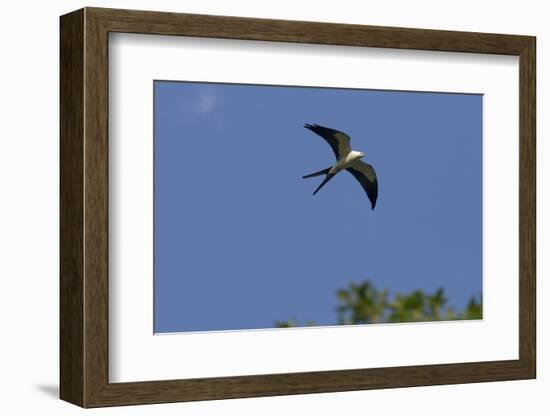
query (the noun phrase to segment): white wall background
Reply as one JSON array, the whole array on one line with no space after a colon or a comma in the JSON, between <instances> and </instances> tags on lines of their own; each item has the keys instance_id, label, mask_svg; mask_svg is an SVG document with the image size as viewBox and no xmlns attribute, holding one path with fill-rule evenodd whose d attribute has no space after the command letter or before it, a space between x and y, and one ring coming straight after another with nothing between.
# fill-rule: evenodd
<instances>
[{"instance_id":1,"label":"white wall background","mask_svg":"<svg viewBox=\"0 0 550 416\"><path fill-rule=\"evenodd\" d=\"M166 0L82 1L54 0L46 2L21 1L4 3L0 19L2 61L0 65L0 196L0 311L3 340L0 344L0 410L7 415L39 413L61 415L80 414L83 410L58 400L58 123L59 53L58 16L84 6L95 6L288 19L536 35L538 43L538 251L538 380L341 393L144 406L85 411L89 414L138 415L258 415L301 414L332 415L340 413L435 415L495 414L502 415L527 414L531 416L550 414L550 363L545 354L550 328L543 326L550 312L543 302L550 297L550 286L545 283L544 243L550 236L550 229L542 214L549 204L547 193L542 192L550 171L542 165L550 162L550 149L543 131L545 103L550 96L546 74L550 69L544 65L550 53L550 29L545 3L541 1L465 0L446 2L439 0L360 1L238 0Z\"/></svg>"}]
</instances>

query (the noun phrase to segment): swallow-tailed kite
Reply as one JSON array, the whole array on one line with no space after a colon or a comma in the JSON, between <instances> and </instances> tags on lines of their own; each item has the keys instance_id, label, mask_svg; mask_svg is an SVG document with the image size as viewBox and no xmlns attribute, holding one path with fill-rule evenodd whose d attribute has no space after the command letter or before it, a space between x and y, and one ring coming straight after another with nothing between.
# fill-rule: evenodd
<instances>
[{"instance_id":1,"label":"swallow-tailed kite","mask_svg":"<svg viewBox=\"0 0 550 416\"><path fill-rule=\"evenodd\" d=\"M344 169L351 173L361 185L366 193L371 203L372 209L375 207L378 194L378 187L376 175L374 168L370 165L363 162L361 158L365 156L365 153L352 150L350 146L350 137L346 134L340 131L314 124L305 124L305 127L320 136L331 146L336 158L336 164L330 167L308 175L303 176L304 179L323 175L327 175L325 178L313 193L314 195L329 181L339 172Z\"/></svg>"}]
</instances>

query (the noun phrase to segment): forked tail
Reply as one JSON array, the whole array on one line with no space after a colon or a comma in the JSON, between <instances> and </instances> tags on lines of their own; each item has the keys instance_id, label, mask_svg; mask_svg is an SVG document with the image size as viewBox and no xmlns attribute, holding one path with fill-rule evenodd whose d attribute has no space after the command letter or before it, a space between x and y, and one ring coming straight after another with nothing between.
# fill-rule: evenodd
<instances>
[{"instance_id":1,"label":"forked tail","mask_svg":"<svg viewBox=\"0 0 550 416\"><path fill-rule=\"evenodd\" d=\"M323 175L328 174L329 170L330 172L331 167L324 169L320 171L303 176L303 179L319 176Z\"/></svg>"},{"instance_id":2,"label":"forked tail","mask_svg":"<svg viewBox=\"0 0 550 416\"><path fill-rule=\"evenodd\" d=\"M313 195L314 195L329 181L336 175L334 174L327 174L327 176L325 178L313 193Z\"/></svg>"}]
</instances>

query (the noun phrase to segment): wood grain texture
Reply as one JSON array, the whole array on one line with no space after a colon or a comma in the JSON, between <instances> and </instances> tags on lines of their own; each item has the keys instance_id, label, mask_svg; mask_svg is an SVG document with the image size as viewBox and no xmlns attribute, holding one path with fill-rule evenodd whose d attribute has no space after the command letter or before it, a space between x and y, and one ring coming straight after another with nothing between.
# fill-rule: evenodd
<instances>
[{"instance_id":1,"label":"wood grain texture","mask_svg":"<svg viewBox=\"0 0 550 416\"><path fill-rule=\"evenodd\" d=\"M304 22L107 9L87 8L61 17L61 398L84 407L91 407L341 391L534 378L536 373L535 291L535 38L526 36L474 33ZM116 32L341 45L516 55L520 57L520 250L520 339L518 360L351 370L126 383L108 383L108 71L108 32Z\"/></svg>"},{"instance_id":2,"label":"wood grain texture","mask_svg":"<svg viewBox=\"0 0 550 416\"><path fill-rule=\"evenodd\" d=\"M96 401L108 379L108 33L99 27L99 22L86 12L85 39L86 48L84 53L86 65L84 69L85 89L85 103L84 154L85 162L84 179L85 189L84 202L85 218L84 225L85 239L84 284L86 297L85 308L85 331L86 335L85 352L86 371L85 376L85 407Z\"/></svg>"},{"instance_id":3,"label":"wood grain texture","mask_svg":"<svg viewBox=\"0 0 550 416\"><path fill-rule=\"evenodd\" d=\"M78 11L61 19L60 26L60 181L60 398L82 406L84 404L83 381L85 370L83 357L84 343L84 320L83 307L84 301L83 278L84 233L83 226L83 165L84 99L83 95L84 89L83 71L84 67L84 11Z\"/></svg>"},{"instance_id":4,"label":"wood grain texture","mask_svg":"<svg viewBox=\"0 0 550 416\"><path fill-rule=\"evenodd\" d=\"M523 49L520 55L520 102L519 106L520 122L520 181L519 190L520 198L519 217L520 243L519 275L520 281L520 318L519 322L520 348L520 359L529 370L532 378L536 378L536 42L533 37L528 45Z\"/></svg>"},{"instance_id":5,"label":"wood grain texture","mask_svg":"<svg viewBox=\"0 0 550 416\"><path fill-rule=\"evenodd\" d=\"M434 30L387 27L359 25L234 17L142 11L135 11L94 8L87 8L86 11L92 15L95 20L99 21L105 30L116 32L236 39L356 46L362 46L409 49L518 55L529 42L530 37L525 36Z\"/></svg>"}]
</instances>

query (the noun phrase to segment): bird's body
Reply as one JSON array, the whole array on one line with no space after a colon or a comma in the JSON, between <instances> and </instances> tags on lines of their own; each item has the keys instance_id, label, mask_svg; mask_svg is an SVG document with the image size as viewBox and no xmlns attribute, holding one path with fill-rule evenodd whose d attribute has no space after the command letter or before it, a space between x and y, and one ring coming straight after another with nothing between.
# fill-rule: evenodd
<instances>
[{"instance_id":1,"label":"bird's body","mask_svg":"<svg viewBox=\"0 0 550 416\"><path fill-rule=\"evenodd\" d=\"M351 151L340 159L339 159L329 172L335 174L342 170L343 170L353 165L354 162L359 160L365 155L361 152Z\"/></svg>"},{"instance_id":2,"label":"bird's body","mask_svg":"<svg viewBox=\"0 0 550 416\"><path fill-rule=\"evenodd\" d=\"M305 176L302 178L308 178L325 175L325 178L314 192L314 195L329 181L338 173L345 169L353 175L361 185L365 191L371 203L372 209L375 207L378 194L378 186L376 174L372 166L363 162L361 158L365 156L365 153L352 150L350 146L350 137L346 134L340 131L314 124L315 125L306 124L305 127L323 138L331 146L336 158L336 162L333 166Z\"/></svg>"}]
</instances>

